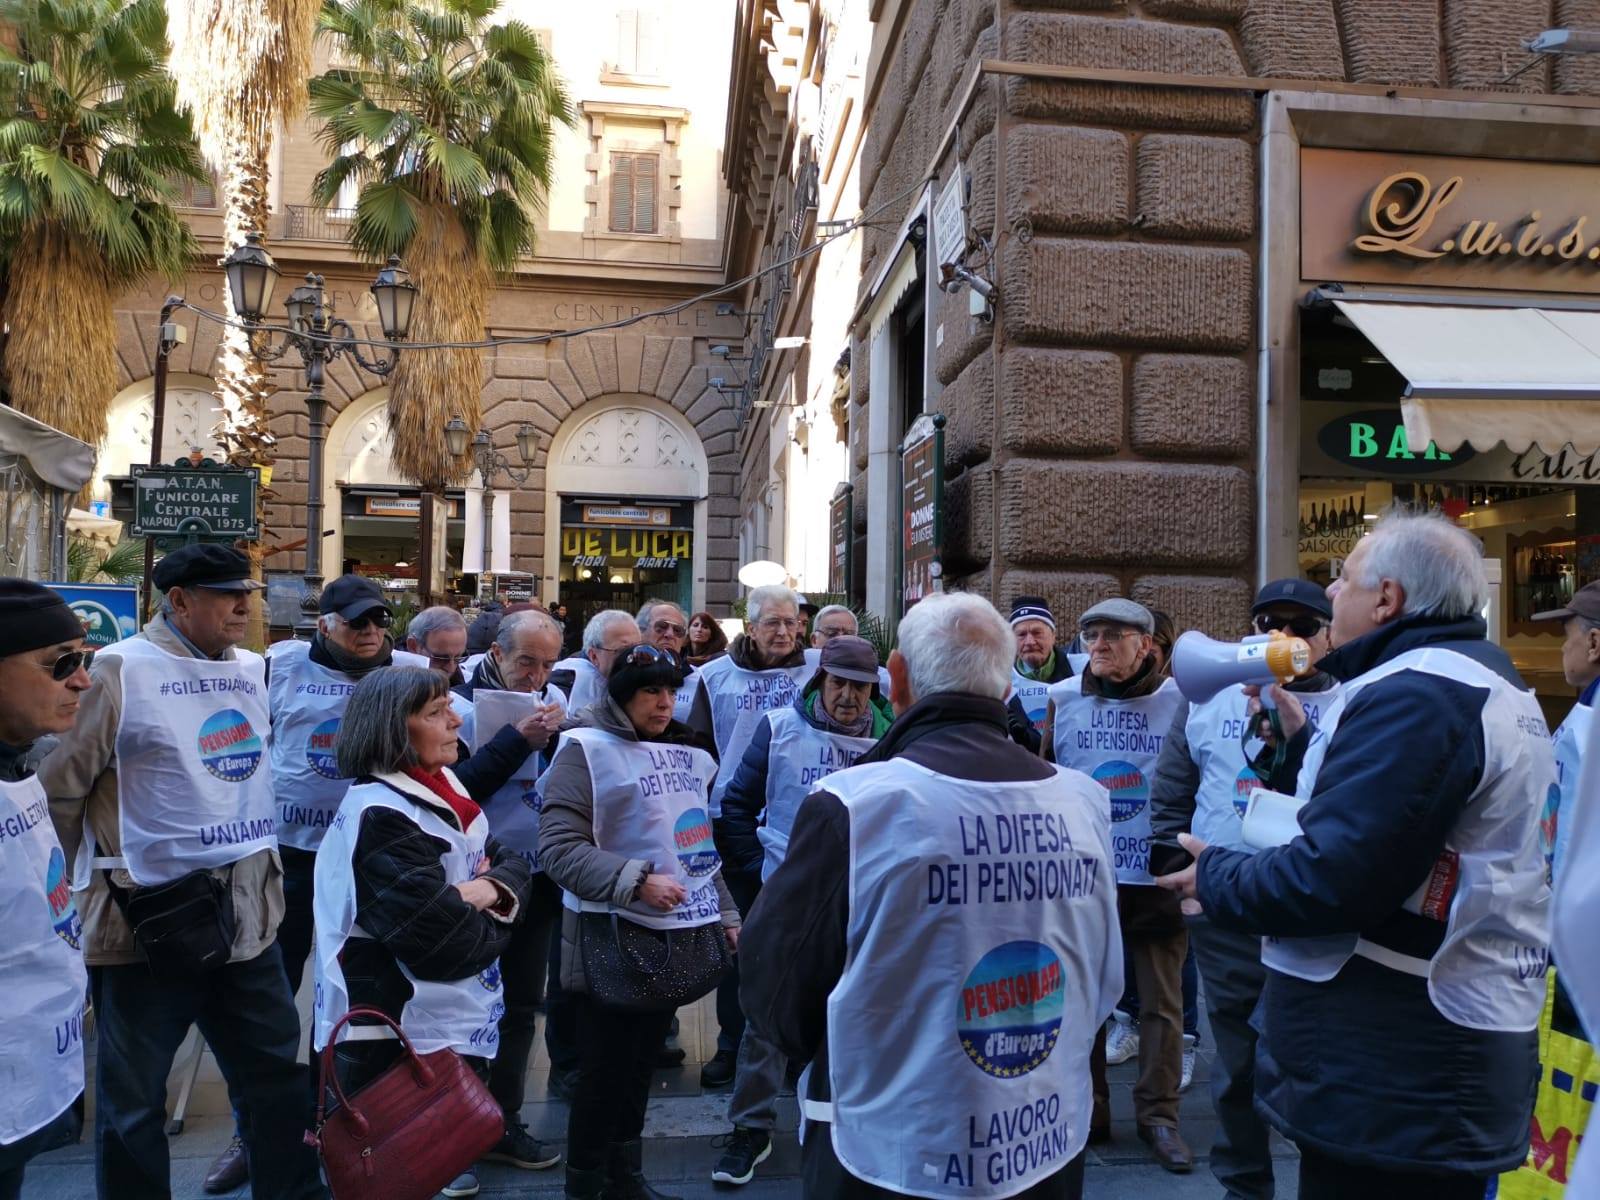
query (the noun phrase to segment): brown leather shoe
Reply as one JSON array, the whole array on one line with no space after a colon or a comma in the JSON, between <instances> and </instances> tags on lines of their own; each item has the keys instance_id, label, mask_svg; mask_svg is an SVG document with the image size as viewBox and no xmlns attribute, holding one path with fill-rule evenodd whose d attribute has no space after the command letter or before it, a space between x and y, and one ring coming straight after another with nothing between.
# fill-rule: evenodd
<instances>
[{"instance_id":1,"label":"brown leather shoe","mask_svg":"<svg viewBox=\"0 0 1600 1200\"><path fill-rule=\"evenodd\" d=\"M1149 1145L1156 1160L1164 1169L1174 1173L1189 1173L1193 1167L1193 1155L1176 1128L1156 1125L1140 1125L1137 1132L1139 1137Z\"/></svg>"},{"instance_id":2,"label":"brown leather shoe","mask_svg":"<svg viewBox=\"0 0 1600 1200\"><path fill-rule=\"evenodd\" d=\"M216 1195L233 1191L245 1184L249 1178L248 1151L240 1138L235 1136L214 1162L202 1185L205 1194Z\"/></svg>"}]
</instances>

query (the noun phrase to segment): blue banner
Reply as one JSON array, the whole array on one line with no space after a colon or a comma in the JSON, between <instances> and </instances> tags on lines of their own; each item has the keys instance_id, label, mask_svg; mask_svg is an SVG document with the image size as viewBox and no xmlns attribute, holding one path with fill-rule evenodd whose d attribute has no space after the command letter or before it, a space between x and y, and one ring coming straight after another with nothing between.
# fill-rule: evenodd
<instances>
[{"instance_id":1,"label":"blue banner","mask_svg":"<svg viewBox=\"0 0 1600 1200\"><path fill-rule=\"evenodd\" d=\"M86 643L89 648L98 649L135 635L139 630L138 605L138 590L137 586L63 583L48 583L49 587L56 591L84 621Z\"/></svg>"}]
</instances>

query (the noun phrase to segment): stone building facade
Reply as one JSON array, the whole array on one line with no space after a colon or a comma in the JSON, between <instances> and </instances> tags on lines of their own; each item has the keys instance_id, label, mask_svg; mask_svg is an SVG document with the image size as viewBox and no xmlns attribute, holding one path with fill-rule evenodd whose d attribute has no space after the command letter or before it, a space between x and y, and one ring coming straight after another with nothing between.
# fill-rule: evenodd
<instances>
[{"instance_id":1,"label":"stone building facade","mask_svg":"<svg viewBox=\"0 0 1600 1200\"><path fill-rule=\"evenodd\" d=\"M1307 146L1515 158L1578 158L1590 153L1599 119L1600 59L1530 59L1521 41L1553 26L1600 27L1596 0L1293 0L877 0L867 73L859 207L866 216L853 344L849 479L854 485L856 554L867 565L862 600L879 611L898 606L893 564L900 534L897 443L922 407L946 414L945 580L1005 602L1017 594L1043 593L1063 615L1118 593L1168 611L1184 626L1237 634L1258 580L1295 570L1300 187L1297 154ZM970 288L941 291L930 227L959 157L971 180L964 265L999 289L994 309L973 317ZM827 519L814 496L806 520Z\"/></svg>"},{"instance_id":2,"label":"stone building facade","mask_svg":"<svg viewBox=\"0 0 1600 1200\"><path fill-rule=\"evenodd\" d=\"M733 406L706 382L715 371L708 347L741 332L712 302L692 302L727 279L727 192L720 174L727 98L723 77L703 64L727 60L733 26L733 0L696 4L691 15L664 0L606 0L577 8L502 9L539 27L568 86L577 117L573 129L558 129L556 181L540 223L536 254L494 289L486 336L562 335L668 308L629 327L499 347L483 352L482 415L497 449L520 468L514 433L525 420L539 433L539 451L524 483L497 479L488 554L484 555L482 481L475 475L451 493L450 571L531 573L540 598L572 597L579 610L630 604L646 591L669 593L688 607L726 610L734 598L739 510ZM411 594L417 574L415 488L389 466L385 382L340 358L327 371L328 427L324 456L324 575L348 566L382 579L399 599ZM272 172L273 223L265 239L282 273L277 302L308 270L323 274L337 312L368 337L381 338L368 288L377 268L356 261L345 241L353 196L332 210L310 206L311 180L328 159L312 128L302 122L279 137ZM301 372L293 352L273 368L272 429L278 439L267 517L268 572L291 577L302 569L310 433ZM119 394L111 399L113 433L102 451L101 476L118 476L149 453L154 340L165 284L154 279L119 303ZM171 357L165 459L214 446L211 381L220 328L211 320L181 313L189 338ZM226 304L216 260L226 254L215 198L200 191L184 214L202 243L203 259L175 290L202 309L220 313ZM601 554L573 555L588 531L602 538ZM655 547L648 536L651 520L679 536ZM636 561L672 558L672 565L641 570ZM629 553L664 548L669 555Z\"/></svg>"}]
</instances>

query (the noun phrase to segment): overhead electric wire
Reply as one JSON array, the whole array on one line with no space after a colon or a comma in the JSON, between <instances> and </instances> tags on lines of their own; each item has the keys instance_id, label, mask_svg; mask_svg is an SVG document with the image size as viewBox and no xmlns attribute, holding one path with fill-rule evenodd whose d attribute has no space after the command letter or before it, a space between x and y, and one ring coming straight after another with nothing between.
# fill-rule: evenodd
<instances>
[{"instance_id":1,"label":"overhead electric wire","mask_svg":"<svg viewBox=\"0 0 1600 1200\"><path fill-rule=\"evenodd\" d=\"M285 325L254 324L205 309L179 297L179 306L221 325L254 333L284 333L306 341L384 349L491 349L502 346L535 345L623 328L684 312L698 304L741 289L769 274L793 265L862 227L873 224L872 218L898 204L925 186L931 177L925 176L910 187L786 258L771 263L740 279L732 281L674 304L601 324L537 334L515 335L472 341L422 342L337 336L331 333L298 332Z\"/></svg>"}]
</instances>

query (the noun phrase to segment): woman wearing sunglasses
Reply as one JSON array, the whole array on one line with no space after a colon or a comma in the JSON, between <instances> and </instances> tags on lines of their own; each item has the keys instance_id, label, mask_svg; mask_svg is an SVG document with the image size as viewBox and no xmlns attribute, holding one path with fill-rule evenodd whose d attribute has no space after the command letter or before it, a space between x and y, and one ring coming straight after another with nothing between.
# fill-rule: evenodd
<instances>
[{"instance_id":1,"label":"woman wearing sunglasses","mask_svg":"<svg viewBox=\"0 0 1600 1200\"><path fill-rule=\"evenodd\" d=\"M8 980L7 1020L0 1024L0 1061L6 1062L7 1103L0 1106L0 1200L20 1197L25 1164L33 1156L74 1140L80 1123L72 1105L84 1088L82 1045L76 1037L58 1038L58 1030L80 1028L87 980L80 950L81 926L67 875L66 860L46 812L46 794L27 764L38 738L67 731L76 719L80 695L90 687L81 621L56 593L28 580L0 578L0 825L9 835L0 837L0 961Z\"/></svg>"},{"instance_id":2,"label":"woman wearing sunglasses","mask_svg":"<svg viewBox=\"0 0 1600 1200\"><path fill-rule=\"evenodd\" d=\"M739 916L721 876L708 813L708 796L716 765L709 754L693 746L691 730L671 717L682 674L672 654L641 644L616 657L604 695L563 730L551 767L541 779L540 863L564 894L560 984L578 999L579 1072L568 1128L566 1196L578 1200L669 1200L644 1181L640 1141L655 1058L677 1006L695 998L677 985L685 977L699 982L688 990L708 993L737 942Z\"/></svg>"}]
</instances>

